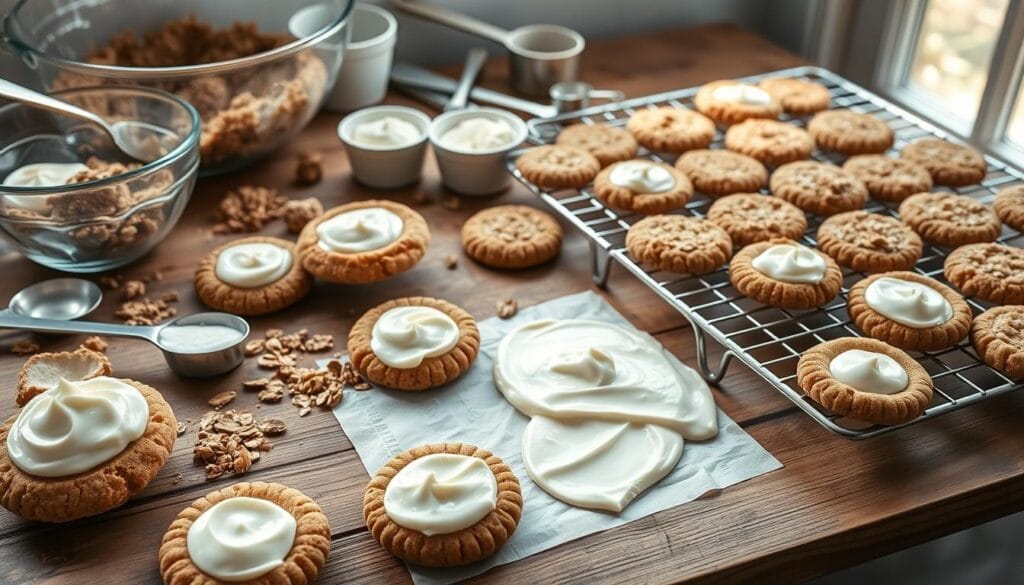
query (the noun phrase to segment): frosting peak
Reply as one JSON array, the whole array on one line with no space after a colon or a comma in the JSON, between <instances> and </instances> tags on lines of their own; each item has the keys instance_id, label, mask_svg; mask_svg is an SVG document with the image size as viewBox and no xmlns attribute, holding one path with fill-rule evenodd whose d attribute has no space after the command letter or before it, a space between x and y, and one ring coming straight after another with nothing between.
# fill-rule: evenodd
<instances>
[{"instance_id":1,"label":"frosting peak","mask_svg":"<svg viewBox=\"0 0 1024 585\"><path fill-rule=\"evenodd\" d=\"M387 209L373 207L352 210L333 217L319 224L316 229L320 248L329 251L352 254L366 252L382 248L398 240L403 232L404 222L399 216Z\"/></svg>"},{"instance_id":2,"label":"frosting peak","mask_svg":"<svg viewBox=\"0 0 1024 585\"><path fill-rule=\"evenodd\" d=\"M271 284L279 280L288 273L292 265L292 255L290 251L274 244L263 242L250 242L234 245L224 250L218 255L215 267L215 273L218 279L225 283L243 288L256 288Z\"/></svg>"},{"instance_id":3,"label":"frosting peak","mask_svg":"<svg viewBox=\"0 0 1024 585\"><path fill-rule=\"evenodd\" d=\"M401 469L389 482L384 495L384 507L389 517L400 525L430 535L451 533L473 526L494 509L497 501L497 480L487 464L480 458L458 454L436 453L417 458Z\"/></svg>"},{"instance_id":4,"label":"frosting peak","mask_svg":"<svg viewBox=\"0 0 1024 585\"><path fill-rule=\"evenodd\" d=\"M373 326L370 345L373 352L381 362L392 367L405 369L418 367L425 358L441 356L457 346L460 336L459 328L453 319L438 309L421 306L394 307L381 315Z\"/></svg>"},{"instance_id":5,"label":"frosting peak","mask_svg":"<svg viewBox=\"0 0 1024 585\"><path fill-rule=\"evenodd\" d=\"M204 573L219 580L230 582L247 581L261 576L281 565L293 546L297 524L292 514L271 501L250 497L232 497L219 502L201 514L189 528L186 539L189 556L194 564Z\"/></svg>"},{"instance_id":6,"label":"frosting peak","mask_svg":"<svg viewBox=\"0 0 1024 585\"><path fill-rule=\"evenodd\" d=\"M929 286L916 282L889 277L879 277L864 290L865 302L874 310L885 317L912 328L928 328L943 324L953 316L953 308L941 293Z\"/></svg>"},{"instance_id":7,"label":"frosting peak","mask_svg":"<svg viewBox=\"0 0 1024 585\"><path fill-rule=\"evenodd\" d=\"M761 88L747 84L738 83L721 85L713 90L711 95L714 100L723 102L747 105L752 105L763 106L771 103L771 96Z\"/></svg>"},{"instance_id":8,"label":"frosting peak","mask_svg":"<svg viewBox=\"0 0 1024 585\"><path fill-rule=\"evenodd\" d=\"M881 353L856 349L852 349L841 353L831 360L829 367L830 373L837 381L850 386L859 391L880 394L893 394L904 390L909 382L909 376L903 367L891 357Z\"/></svg>"},{"instance_id":9,"label":"frosting peak","mask_svg":"<svg viewBox=\"0 0 1024 585\"><path fill-rule=\"evenodd\" d=\"M827 267L825 260L816 252L801 244L795 243L773 244L753 259L751 263L754 269L775 280L790 283L802 283L815 284L821 282L825 274Z\"/></svg>"},{"instance_id":10,"label":"frosting peak","mask_svg":"<svg viewBox=\"0 0 1024 585\"><path fill-rule=\"evenodd\" d=\"M625 188L638 193L660 193L668 191L675 187L675 180L671 173L662 166L648 161L637 160L619 163L613 167L608 177L610 182L619 187Z\"/></svg>"},{"instance_id":11,"label":"frosting peak","mask_svg":"<svg viewBox=\"0 0 1024 585\"><path fill-rule=\"evenodd\" d=\"M581 382L594 386L609 385L614 379L616 374L614 361L612 357L596 348L592 347L579 351L568 351L554 355L548 366L551 372L571 377Z\"/></svg>"}]
</instances>

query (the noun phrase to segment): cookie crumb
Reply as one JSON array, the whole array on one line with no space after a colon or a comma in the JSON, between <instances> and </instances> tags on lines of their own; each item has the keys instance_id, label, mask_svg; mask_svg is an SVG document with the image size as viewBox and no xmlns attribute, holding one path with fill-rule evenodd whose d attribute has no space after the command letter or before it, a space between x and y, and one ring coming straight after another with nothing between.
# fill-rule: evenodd
<instances>
[{"instance_id":1,"label":"cookie crumb","mask_svg":"<svg viewBox=\"0 0 1024 585\"><path fill-rule=\"evenodd\" d=\"M140 280L127 280L121 287L121 300L128 301L144 296L147 290L145 281Z\"/></svg>"},{"instance_id":2,"label":"cookie crumb","mask_svg":"<svg viewBox=\"0 0 1024 585\"><path fill-rule=\"evenodd\" d=\"M275 189L263 186L243 185L228 191L218 205L217 214L218 223L213 226L212 232L216 234L237 233L249 233L259 231L269 222L281 216L283 206L287 202L287 198L283 196Z\"/></svg>"},{"instance_id":3,"label":"cookie crumb","mask_svg":"<svg viewBox=\"0 0 1024 585\"><path fill-rule=\"evenodd\" d=\"M461 201L458 197L452 196L446 196L442 201L442 206L449 210L457 210L461 208Z\"/></svg>"},{"instance_id":4,"label":"cookie crumb","mask_svg":"<svg viewBox=\"0 0 1024 585\"><path fill-rule=\"evenodd\" d=\"M458 264L458 257L454 255L446 255L443 260L444 262L445 268L449 270L453 270L457 268Z\"/></svg>"},{"instance_id":5,"label":"cookie crumb","mask_svg":"<svg viewBox=\"0 0 1024 585\"><path fill-rule=\"evenodd\" d=\"M301 152L298 154L295 174L295 182L300 185L308 186L313 185L321 181L323 173L323 156L319 153Z\"/></svg>"},{"instance_id":6,"label":"cookie crumb","mask_svg":"<svg viewBox=\"0 0 1024 585\"><path fill-rule=\"evenodd\" d=\"M85 339L81 345L81 347L100 353L105 353L108 348L107 342L98 336L92 336Z\"/></svg>"},{"instance_id":7,"label":"cookie crumb","mask_svg":"<svg viewBox=\"0 0 1024 585\"><path fill-rule=\"evenodd\" d=\"M40 347L38 343L31 341L20 341L13 344L10 348L11 353L21 356L33 354L40 351Z\"/></svg>"},{"instance_id":8,"label":"cookie crumb","mask_svg":"<svg viewBox=\"0 0 1024 585\"><path fill-rule=\"evenodd\" d=\"M176 435L180 437L188 430L188 426L185 422L179 421L176 427Z\"/></svg>"},{"instance_id":9,"label":"cookie crumb","mask_svg":"<svg viewBox=\"0 0 1024 585\"><path fill-rule=\"evenodd\" d=\"M233 390L228 390L219 393L208 400L209 405L215 408L220 408L227 405L235 399L237 395L237 392Z\"/></svg>"},{"instance_id":10,"label":"cookie crumb","mask_svg":"<svg viewBox=\"0 0 1024 585\"><path fill-rule=\"evenodd\" d=\"M514 316L518 311L518 306L517 301L513 298L508 298L497 302L497 316L502 319L508 319Z\"/></svg>"},{"instance_id":11,"label":"cookie crumb","mask_svg":"<svg viewBox=\"0 0 1024 585\"><path fill-rule=\"evenodd\" d=\"M291 200L286 202L282 209L282 215L287 227L290 232L296 233L300 233L308 222L323 214L324 210L320 201L313 197L301 200Z\"/></svg>"},{"instance_id":12,"label":"cookie crumb","mask_svg":"<svg viewBox=\"0 0 1024 585\"><path fill-rule=\"evenodd\" d=\"M104 275L99 277L99 281L100 285L107 289L114 290L120 288L120 279L116 276Z\"/></svg>"},{"instance_id":13,"label":"cookie crumb","mask_svg":"<svg viewBox=\"0 0 1024 585\"><path fill-rule=\"evenodd\" d=\"M171 481L172 485L177 485L183 481L184 480L184 476L181 472L177 472L173 477Z\"/></svg>"},{"instance_id":14,"label":"cookie crumb","mask_svg":"<svg viewBox=\"0 0 1024 585\"><path fill-rule=\"evenodd\" d=\"M271 449L272 445L261 429L261 425L270 419L257 422L253 415L246 411L227 410L223 411L214 410L206 413L200 420L193 452L194 464L204 467L207 480L219 478L226 473L244 473L261 458L261 454ZM273 424L274 430L281 427Z\"/></svg>"},{"instance_id":15,"label":"cookie crumb","mask_svg":"<svg viewBox=\"0 0 1024 585\"><path fill-rule=\"evenodd\" d=\"M432 198L426 193L422 191L417 191L413 196L413 201L416 205L423 206L429 205L434 202Z\"/></svg>"},{"instance_id":16,"label":"cookie crumb","mask_svg":"<svg viewBox=\"0 0 1024 585\"><path fill-rule=\"evenodd\" d=\"M155 325L177 314L177 309L169 306L169 302L177 301L177 293L169 293L156 300L145 298L123 302L119 309L115 312L115 316L120 319L127 325Z\"/></svg>"}]
</instances>

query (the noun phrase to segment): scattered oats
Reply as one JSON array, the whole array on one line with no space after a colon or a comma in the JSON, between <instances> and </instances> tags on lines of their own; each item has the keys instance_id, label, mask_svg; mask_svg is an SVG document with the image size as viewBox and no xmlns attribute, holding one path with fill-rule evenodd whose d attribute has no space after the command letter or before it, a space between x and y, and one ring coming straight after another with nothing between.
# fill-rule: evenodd
<instances>
[{"instance_id":1,"label":"scattered oats","mask_svg":"<svg viewBox=\"0 0 1024 585\"><path fill-rule=\"evenodd\" d=\"M334 347L334 340L333 336L326 334L316 334L303 342L302 349L306 352L318 352L330 350Z\"/></svg>"},{"instance_id":2,"label":"scattered oats","mask_svg":"<svg viewBox=\"0 0 1024 585\"><path fill-rule=\"evenodd\" d=\"M172 481L172 485L177 485L183 481L184 479L184 475L180 472L178 472L173 476Z\"/></svg>"},{"instance_id":3,"label":"scattered oats","mask_svg":"<svg viewBox=\"0 0 1024 585\"><path fill-rule=\"evenodd\" d=\"M497 302L497 316L502 319L508 319L512 317L517 313L518 309L517 301L513 298L508 298Z\"/></svg>"},{"instance_id":4,"label":"scattered oats","mask_svg":"<svg viewBox=\"0 0 1024 585\"><path fill-rule=\"evenodd\" d=\"M176 293L171 293L156 300L145 298L124 302L119 309L115 312L115 316L121 319L126 325L154 325L175 315L178 311L167 304L178 299Z\"/></svg>"},{"instance_id":5,"label":"scattered oats","mask_svg":"<svg viewBox=\"0 0 1024 585\"><path fill-rule=\"evenodd\" d=\"M259 390L265 388L269 385L271 380L268 378L261 378L257 379L251 380L241 382L244 390Z\"/></svg>"},{"instance_id":6,"label":"scattered oats","mask_svg":"<svg viewBox=\"0 0 1024 585\"><path fill-rule=\"evenodd\" d=\"M461 201L458 197L452 196L447 196L442 201L442 206L450 210L456 210L460 209L461 205Z\"/></svg>"},{"instance_id":7,"label":"scattered oats","mask_svg":"<svg viewBox=\"0 0 1024 585\"><path fill-rule=\"evenodd\" d=\"M18 341L11 346L10 349L11 353L21 356L24 355L28 355L36 353L40 351L40 347L38 343L31 341Z\"/></svg>"},{"instance_id":8,"label":"scattered oats","mask_svg":"<svg viewBox=\"0 0 1024 585\"><path fill-rule=\"evenodd\" d=\"M268 329L265 333L265 338L274 338L282 336L284 334L283 330L279 329Z\"/></svg>"},{"instance_id":9,"label":"scattered oats","mask_svg":"<svg viewBox=\"0 0 1024 585\"><path fill-rule=\"evenodd\" d=\"M281 401L284 395L284 388L276 386L269 386L258 393L257 397L261 402L268 403L277 403Z\"/></svg>"},{"instance_id":10,"label":"scattered oats","mask_svg":"<svg viewBox=\"0 0 1024 585\"><path fill-rule=\"evenodd\" d=\"M323 171L323 156L319 153L301 152L298 154L295 174L295 182L300 185L308 186L318 183L322 179Z\"/></svg>"},{"instance_id":11,"label":"scattered oats","mask_svg":"<svg viewBox=\"0 0 1024 585\"><path fill-rule=\"evenodd\" d=\"M204 414L199 423L193 454L195 464L204 467L207 479L215 479L227 473L243 473L261 458L261 453L269 451L273 445L264 437L263 425L275 431L280 428L279 434L284 432L284 424L276 425L277 421L264 420L258 423L250 412L229 410L224 411L213 410Z\"/></svg>"},{"instance_id":12,"label":"scattered oats","mask_svg":"<svg viewBox=\"0 0 1024 585\"><path fill-rule=\"evenodd\" d=\"M422 206L429 205L433 203L433 199L427 194L421 191L417 191L413 197L413 202L418 205Z\"/></svg>"},{"instance_id":13,"label":"scattered oats","mask_svg":"<svg viewBox=\"0 0 1024 585\"><path fill-rule=\"evenodd\" d=\"M108 348L107 342L98 336L92 336L85 339L81 345L83 347L90 350L101 353L105 353Z\"/></svg>"},{"instance_id":14,"label":"scattered oats","mask_svg":"<svg viewBox=\"0 0 1024 585\"><path fill-rule=\"evenodd\" d=\"M113 290L120 288L121 284L119 278L114 276L105 275L99 277L99 281L101 285L105 288Z\"/></svg>"},{"instance_id":15,"label":"scattered oats","mask_svg":"<svg viewBox=\"0 0 1024 585\"><path fill-rule=\"evenodd\" d=\"M220 408L227 405L235 399L237 395L237 392L233 390L227 390L216 395L208 400L209 405L215 408Z\"/></svg>"},{"instance_id":16,"label":"scattered oats","mask_svg":"<svg viewBox=\"0 0 1024 585\"><path fill-rule=\"evenodd\" d=\"M182 421L178 421L176 429L177 436L182 436L188 429L188 425Z\"/></svg>"},{"instance_id":17,"label":"scattered oats","mask_svg":"<svg viewBox=\"0 0 1024 585\"><path fill-rule=\"evenodd\" d=\"M258 424L258 426L265 436L277 436L286 432L286 425L284 421L277 419L266 418Z\"/></svg>"},{"instance_id":18,"label":"scattered oats","mask_svg":"<svg viewBox=\"0 0 1024 585\"><path fill-rule=\"evenodd\" d=\"M453 270L457 268L458 264L458 257L454 255L446 255L443 260L445 267L449 270Z\"/></svg>"},{"instance_id":19,"label":"scattered oats","mask_svg":"<svg viewBox=\"0 0 1024 585\"><path fill-rule=\"evenodd\" d=\"M266 223L280 217L282 210L287 198L279 194L277 190L262 186L244 185L228 191L218 205L217 214L218 223L213 226L212 230L214 234L257 232L263 228Z\"/></svg>"},{"instance_id":20,"label":"scattered oats","mask_svg":"<svg viewBox=\"0 0 1024 585\"><path fill-rule=\"evenodd\" d=\"M158 299L166 302L177 302L179 299L179 294L175 291L171 291L164 294Z\"/></svg>"},{"instance_id":21,"label":"scattered oats","mask_svg":"<svg viewBox=\"0 0 1024 585\"><path fill-rule=\"evenodd\" d=\"M162 281L164 277L163 273L160 270L150 273L149 277L148 277L150 281Z\"/></svg>"},{"instance_id":22,"label":"scattered oats","mask_svg":"<svg viewBox=\"0 0 1024 585\"><path fill-rule=\"evenodd\" d=\"M311 408L307 406L305 407L300 408L298 415L301 417L305 417L307 415L311 412Z\"/></svg>"},{"instance_id":23,"label":"scattered oats","mask_svg":"<svg viewBox=\"0 0 1024 585\"><path fill-rule=\"evenodd\" d=\"M282 207L282 215L288 230L294 233L300 233L308 222L323 214L324 210L320 201L315 198L311 197L303 200L290 200Z\"/></svg>"},{"instance_id":24,"label":"scattered oats","mask_svg":"<svg viewBox=\"0 0 1024 585\"><path fill-rule=\"evenodd\" d=\"M246 357L253 357L263 353L265 348L264 341L260 339L258 340L250 340L245 344L244 351Z\"/></svg>"},{"instance_id":25,"label":"scattered oats","mask_svg":"<svg viewBox=\"0 0 1024 585\"><path fill-rule=\"evenodd\" d=\"M144 296L146 293L146 283L140 280L128 280L121 286L121 300L128 301Z\"/></svg>"}]
</instances>

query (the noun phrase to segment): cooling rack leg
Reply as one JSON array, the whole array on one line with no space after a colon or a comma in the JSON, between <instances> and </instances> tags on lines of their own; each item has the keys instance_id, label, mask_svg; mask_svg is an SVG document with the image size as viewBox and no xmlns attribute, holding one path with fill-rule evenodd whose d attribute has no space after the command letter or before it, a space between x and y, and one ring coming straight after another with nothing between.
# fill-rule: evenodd
<instances>
[{"instance_id":1,"label":"cooling rack leg","mask_svg":"<svg viewBox=\"0 0 1024 585\"><path fill-rule=\"evenodd\" d=\"M607 288L607 283L610 270L611 257L607 251L599 246L592 240L588 240L590 249L592 277L593 282L601 289Z\"/></svg>"},{"instance_id":2,"label":"cooling rack leg","mask_svg":"<svg viewBox=\"0 0 1024 585\"><path fill-rule=\"evenodd\" d=\"M717 384L722 378L727 370L730 363L735 354L730 350L725 351L714 370L709 366L708 361L706 342L706 338L704 332L700 327L692 326L694 332L698 366L699 372L706 381L713 384Z\"/></svg>"}]
</instances>

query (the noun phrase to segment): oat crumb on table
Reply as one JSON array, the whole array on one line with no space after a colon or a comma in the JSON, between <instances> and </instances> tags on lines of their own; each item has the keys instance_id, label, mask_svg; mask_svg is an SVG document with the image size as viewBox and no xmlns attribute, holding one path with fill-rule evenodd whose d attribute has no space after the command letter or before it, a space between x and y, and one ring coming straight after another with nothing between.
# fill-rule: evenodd
<instances>
[{"instance_id":1,"label":"oat crumb on table","mask_svg":"<svg viewBox=\"0 0 1024 585\"><path fill-rule=\"evenodd\" d=\"M105 353L108 348L107 342L102 338L98 336L92 336L85 339L81 345L81 347L100 353Z\"/></svg>"},{"instance_id":2,"label":"oat crumb on table","mask_svg":"<svg viewBox=\"0 0 1024 585\"><path fill-rule=\"evenodd\" d=\"M321 181L323 174L323 157L320 153L300 152L297 157L297 161L295 175L295 182L300 185L308 186L313 185Z\"/></svg>"},{"instance_id":3,"label":"oat crumb on table","mask_svg":"<svg viewBox=\"0 0 1024 585\"><path fill-rule=\"evenodd\" d=\"M444 262L445 268L449 270L453 270L457 268L458 264L458 257L454 255L446 255L444 258Z\"/></svg>"},{"instance_id":4,"label":"oat crumb on table","mask_svg":"<svg viewBox=\"0 0 1024 585\"><path fill-rule=\"evenodd\" d=\"M147 291L146 283L141 280L127 280L121 287L121 299L124 301L129 301L144 296Z\"/></svg>"},{"instance_id":5,"label":"oat crumb on table","mask_svg":"<svg viewBox=\"0 0 1024 585\"><path fill-rule=\"evenodd\" d=\"M227 473L244 473L268 451L273 447L267 436L285 433L285 423L276 419L264 419L258 422L250 412L232 410L222 411L214 410L206 413L200 420L193 452L194 464L204 467L207 479L215 479Z\"/></svg>"},{"instance_id":6,"label":"oat crumb on table","mask_svg":"<svg viewBox=\"0 0 1024 585\"><path fill-rule=\"evenodd\" d=\"M497 316L502 319L508 319L514 316L518 311L517 301L513 298L507 298L497 302Z\"/></svg>"},{"instance_id":7,"label":"oat crumb on table","mask_svg":"<svg viewBox=\"0 0 1024 585\"><path fill-rule=\"evenodd\" d=\"M123 302L114 315L128 325L155 325L177 314L177 309L168 304L178 300L177 293L170 292L157 299L144 298Z\"/></svg>"},{"instance_id":8,"label":"oat crumb on table","mask_svg":"<svg viewBox=\"0 0 1024 585\"><path fill-rule=\"evenodd\" d=\"M210 406L218 409L232 402L237 397L237 392L233 390L227 390L217 394L207 401Z\"/></svg>"},{"instance_id":9,"label":"oat crumb on table","mask_svg":"<svg viewBox=\"0 0 1024 585\"><path fill-rule=\"evenodd\" d=\"M38 343L31 341L19 341L10 346L10 352L20 356L33 354L39 352L41 348Z\"/></svg>"},{"instance_id":10,"label":"oat crumb on table","mask_svg":"<svg viewBox=\"0 0 1024 585\"><path fill-rule=\"evenodd\" d=\"M282 209L282 216L289 231L293 233L300 233L307 223L323 214L324 210L320 201L313 197L301 200L290 200L285 203Z\"/></svg>"},{"instance_id":11,"label":"oat crumb on table","mask_svg":"<svg viewBox=\"0 0 1024 585\"><path fill-rule=\"evenodd\" d=\"M263 186L243 185L228 191L218 205L217 214L217 223L212 227L212 232L216 234L258 232L269 222L280 217L287 199L275 189Z\"/></svg>"}]
</instances>

